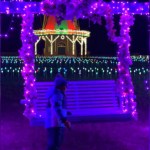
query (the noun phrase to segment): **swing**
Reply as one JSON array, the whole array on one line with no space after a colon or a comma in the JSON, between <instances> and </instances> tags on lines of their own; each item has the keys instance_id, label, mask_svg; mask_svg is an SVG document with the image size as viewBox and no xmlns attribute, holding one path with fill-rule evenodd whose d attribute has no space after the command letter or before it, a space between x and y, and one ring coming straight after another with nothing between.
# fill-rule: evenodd
<instances>
[{"instance_id":1,"label":"swing","mask_svg":"<svg viewBox=\"0 0 150 150\"><path fill-rule=\"evenodd\" d=\"M60 19L67 15L67 17L73 16L74 12L79 12L78 17L80 18L85 17L85 11L88 18L92 18L94 22L100 23L100 17L105 16L107 25L108 35L110 39L118 44L118 50L117 55L119 62L118 61L119 75L119 81L121 86L119 88L121 92L118 93L116 89L116 82L112 80L88 81L70 81L69 84L67 94L67 104L68 110L72 113L68 117L74 122L90 121L103 120L111 120L123 118L122 120L132 118L136 115L136 105L132 82L130 75L129 69L128 69L131 64L129 49L130 43L129 29L134 24L134 19L132 15L137 14L141 14L145 15L149 14L149 3L115 3L117 2L110 3L106 3L100 0L100 1L95 0L91 1L86 1L89 2L86 7L82 1L76 1L79 3L74 3L74 7L71 7L71 2L76 2L72 0L67 4L63 1L65 6L70 8L72 14L69 14L70 11L64 12L62 13L61 9L58 9L58 14L61 14ZM0 2L0 13L18 13L22 14L22 31L21 33L22 47L20 51L20 58L24 60L23 76L25 80L25 100L21 101L21 103L29 104L33 99L29 97L34 97L35 88L37 88L37 92L38 96L34 103L35 105L36 113L39 114L39 118L34 116L31 120L30 118L31 125L43 125L44 119L44 109L46 105L47 101L44 97L44 94L47 90L54 83L50 82L34 82L34 52L33 44L34 38L33 31L32 27L34 18L33 13L51 14L55 14L55 9L47 9L51 7L51 3L46 3L49 1L45 1L41 3L31 2ZM122 14L120 22L121 30L120 34L117 38L115 35L113 19L113 14L118 14ZM84 11L76 6L84 6ZM54 5L58 6L58 2L54 2ZM138 8L140 4L141 9Z\"/></svg>"},{"instance_id":2,"label":"swing","mask_svg":"<svg viewBox=\"0 0 150 150\"><path fill-rule=\"evenodd\" d=\"M105 16L107 25L107 29L109 33L108 35L110 39L118 44L118 57L119 63L118 61L119 77L119 84L112 80L87 81L70 81L69 84L67 94L66 92L67 98L67 110L72 114L67 117L73 122L97 121L103 120L101 121L122 120L128 120L136 116L136 103L134 100L135 96L134 95L133 87L129 71L129 67L131 63L130 57L128 52L129 50L130 40L126 41L126 36L128 33L122 31L119 37L116 36L113 27L113 20L107 16L113 15L107 10L111 9L110 5L109 7L102 9L106 9ZM45 99L45 93L47 92L48 88L52 86L53 82L40 82L34 83L33 81L33 85L37 91L37 98L33 100L34 104L34 111L28 107L28 111L30 111L33 116L30 120L30 124L34 126L35 125L44 125L45 115L46 117L46 111L47 99ZM126 10L125 13L120 20L122 26L121 30L127 31L133 24L134 18ZM50 34L49 30L43 30L42 36L48 37L44 34ZM34 31L34 34L41 36L41 31ZM72 54L75 56L74 46ZM66 33L62 32L62 34L67 37ZM127 41L126 45L121 42ZM51 44L51 55L53 53ZM83 49L81 49L81 53L83 56ZM22 20L26 20L26 15ZM23 33L28 36L27 32ZM31 87L31 92L34 91ZM104 5L108 5L105 2ZM74 40L78 40L76 37ZM38 40L35 45L35 49ZM24 43L24 49L26 44ZM58 36L55 40L60 37ZM23 27L27 25L26 23ZM28 60L24 59L27 61L28 65ZM30 66L33 64L31 62ZM85 51L85 55L87 54ZM125 58L129 58L128 60ZM27 102L24 103L27 104ZM111 20L111 25L110 23ZM36 50L35 53L36 55Z\"/></svg>"}]
</instances>

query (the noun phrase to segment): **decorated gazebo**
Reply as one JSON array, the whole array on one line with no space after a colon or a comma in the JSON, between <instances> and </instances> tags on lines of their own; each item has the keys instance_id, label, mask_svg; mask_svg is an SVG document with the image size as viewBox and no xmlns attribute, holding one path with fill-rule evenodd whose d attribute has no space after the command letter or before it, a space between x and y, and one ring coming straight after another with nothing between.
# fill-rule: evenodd
<instances>
[{"instance_id":1,"label":"decorated gazebo","mask_svg":"<svg viewBox=\"0 0 150 150\"><path fill-rule=\"evenodd\" d=\"M119 95L121 102L122 113L129 113L135 118L137 117L136 104L133 84L130 73L129 68L132 64L132 60L130 56L130 52L129 50L131 41L130 32L130 27L134 25L134 14L149 15L149 3L139 3L135 2L131 3L127 2L115 2L107 3L101 0L47 0L40 3L32 2L0 2L0 13L22 13L22 28L21 33L22 47L19 51L20 55L19 57L23 60L24 64L22 72L22 75L25 81L24 86L24 90L25 104L26 108L25 111L25 115L29 118L37 117L41 117L36 112L34 103L37 98L37 93L35 84L36 80L34 76L34 61L35 57L34 44L37 40L37 38L34 34L40 35L37 31L33 31L32 25L33 27L34 14L37 13L56 16L58 25L63 20L73 20L76 15L76 18L89 19L96 23L101 24L101 16L104 16L106 21L106 27L108 34L109 39L114 42L118 45L117 53L118 61L118 74L117 87ZM116 14L120 14L120 32L119 36L116 35L116 31L114 28L114 22L113 15ZM47 31L45 31L40 36L52 43L52 40L46 36ZM50 54L52 54L54 50L50 49ZM61 35L62 40L65 35ZM74 49L72 54L75 55ZM86 37L90 36L88 33ZM52 31L49 32L52 34Z\"/></svg>"},{"instance_id":2,"label":"decorated gazebo","mask_svg":"<svg viewBox=\"0 0 150 150\"><path fill-rule=\"evenodd\" d=\"M37 41L35 43L35 55L37 55L37 46L41 39L42 39L45 41L45 45L43 55L46 56L55 56L59 55L70 56L77 56L77 49L76 47L77 41L80 45L80 55L83 56L83 55L86 56L87 54L87 39L90 35L90 32L82 30L80 30L80 28L78 24L77 23L77 19L76 21L75 17L73 21L69 20L63 20L59 26L57 23L57 21L55 16L44 16L44 19L43 26L42 30L34 30L34 34L38 36L39 37Z\"/></svg>"}]
</instances>

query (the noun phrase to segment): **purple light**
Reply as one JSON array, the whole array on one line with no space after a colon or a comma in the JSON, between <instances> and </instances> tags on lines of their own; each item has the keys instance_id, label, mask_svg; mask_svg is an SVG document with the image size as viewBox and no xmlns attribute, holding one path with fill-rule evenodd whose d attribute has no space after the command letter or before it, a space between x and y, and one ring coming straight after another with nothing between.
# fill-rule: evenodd
<instances>
[{"instance_id":1,"label":"purple light","mask_svg":"<svg viewBox=\"0 0 150 150\"><path fill-rule=\"evenodd\" d=\"M26 14L23 14L22 17L22 26L21 35L22 43L22 47L19 51L20 57L24 62L23 71L22 70L22 75L24 79L24 94L26 101L27 99L26 108L24 112L24 115L29 118L33 117L35 115L34 110L34 104L33 106L34 101L36 98L35 78L34 75L34 55L33 50L34 52L34 47L33 43L35 43L35 37L33 33L33 29L31 28L33 24L34 16L29 10L27 6L26 9Z\"/></svg>"},{"instance_id":2,"label":"purple light","mask_svg":"<svg viewBox=\"0 0 150 150\"><path fill-rule=\"evenodd\" d=\"M133 117L136 118L137 116L136 107L136 103L134 100L135 97L134 92L133 86L130 74L129 67L132 63L132 61L130 57L129 48L131 44L130 45L131 39L131 38L129 34L130 30L130 27L134 24L134 20L133 16L126 11L125 10L125 14L121 16L120 22L121 28L120 33L120 37L119 37L117 42L118 44L119 52L117 53L118 55L118 62L119 60L118 67L119 73L119 77L118 81L119 81L118 85L120 90L120 94L122 95L123 99L123 105L122 107L124 112L128 112L129 111L131 112ZM128 104L130 100L131 105L129 108Z\"/></svg>"},{"instance_id":3,"label":"purple light","mask_svg":"<svg viewBox=\"0 0 150 150\"><path fill-rule=\"evenodd\" d=\"M32 108L31 112L34 113L34 110Z\"/></svg>"},{"instance_id":4,"label":"purple light","mask_svg":"<svg viewBox=\"0 0 150 150\"><path fill-rule=\"evenodd\" d=\"M78 9L81 9L77 7L80 5L83 6L86 12L88 12L89 8L93 7L92 8L92 9L97 10L98 7L99 9L103 7L105 8L109 5L112 9L113 7L112 12L114 14L123 14L124 12L124 10L129 10L129 13L136 14L148 15L149 13L149 4L148 2L144 3L140 3L134 2L131 3L127 2L115 2L113 1L109 3L101 2L102 1L97 2L97 0L93 0L93 3L86 6L85 6L83 1L78 1L78 5L76 2L74 6L75 12L78 12ZM53 11L55 11L54 7L60 4L62 3L58 1L45 1L40 3L38 2L22 2L18 1L20 2L0 2L0 13L6 13L6 10L10 9L10 13L16 13L17 10L17 13L24 13L26 8L29 7L31 12L35 13L39 14L37 13L43 14L45 10L46 11L43 7L45 4L50 8L54 8L53 9L53 10L51 9L52 15L53 14L56 12L52 12ZM72 10L72 7L69 8L69 7L72 2L64 2L64 3L68 9L68 10ZM14 7L11 6L13 5ZM78 15L77 18L79 17ZM60 14L59 12L58 14ZM55 7L56 8L58 7Z\"/></svg>"}]
</instances>

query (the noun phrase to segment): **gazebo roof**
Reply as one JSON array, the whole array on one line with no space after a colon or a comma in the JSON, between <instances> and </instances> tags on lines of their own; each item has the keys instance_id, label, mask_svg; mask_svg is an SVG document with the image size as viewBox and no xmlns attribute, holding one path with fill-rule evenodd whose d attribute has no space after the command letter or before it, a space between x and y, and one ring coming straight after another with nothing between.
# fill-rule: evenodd
<instances>
[{"instance_id":1,"label":"gazebo roof","mask_svg":"<svg viewBox=\"0 0 150 150\"><path fill-rule=\"evenodd\" d=\"M85 37L90 37L90 33L89 31L81 30L80 29L75 18L74 21L68 20L63 20L59 26L57 23L57 21L55 16L45 16L44 18L42 30L34 30L34 34L39 36L48 35L75 35Z\"/></svg>"},{"instance_id":2,"label":"gazebo roof","mask_svg":"<svg viewBox=\"0 0 150 150\"><path fill-rule=\"evenodd\" d=\"M59 26L57 23L57 21L55 16L48 16L47 18L47 15L44 19L43 25L43 29L48 30L78 30L77 24L76 26L75 23L73 21L69 20L63 20Z\"/></svg>"}]
</instances>

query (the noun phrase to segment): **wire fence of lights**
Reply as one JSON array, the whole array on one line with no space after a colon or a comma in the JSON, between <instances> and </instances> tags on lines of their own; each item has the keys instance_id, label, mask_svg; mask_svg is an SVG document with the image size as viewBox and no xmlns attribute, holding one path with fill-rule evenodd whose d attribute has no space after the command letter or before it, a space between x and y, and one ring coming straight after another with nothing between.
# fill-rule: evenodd
<instances>
[{"instance_id":1,"label":"wire fence of lights","mask_svg":"<svg viewBox=\"0 0 150 150\"><path fill-rule=\"evenodd\" d=\"M103 79L117 79L118 74L117 67L117 58L115 57L98 57L82 58L62 57L36 57L35 64L35 74L37 81L48 81L53 80L56 73L59 72L63 74L68 80L83 80L90 79L88 80ZM23 61L16 56L17 57L9 56L2 56L2 61L1 74L3 78L20 80L21 76L22 67L23 65ZM135 77L135 76L139 79L145 78L149 71L148 66L148 56L143 56L135 57L137 56L132 56L133 64L129 69L132 76Z\"/></svg>"}]
</instances>

